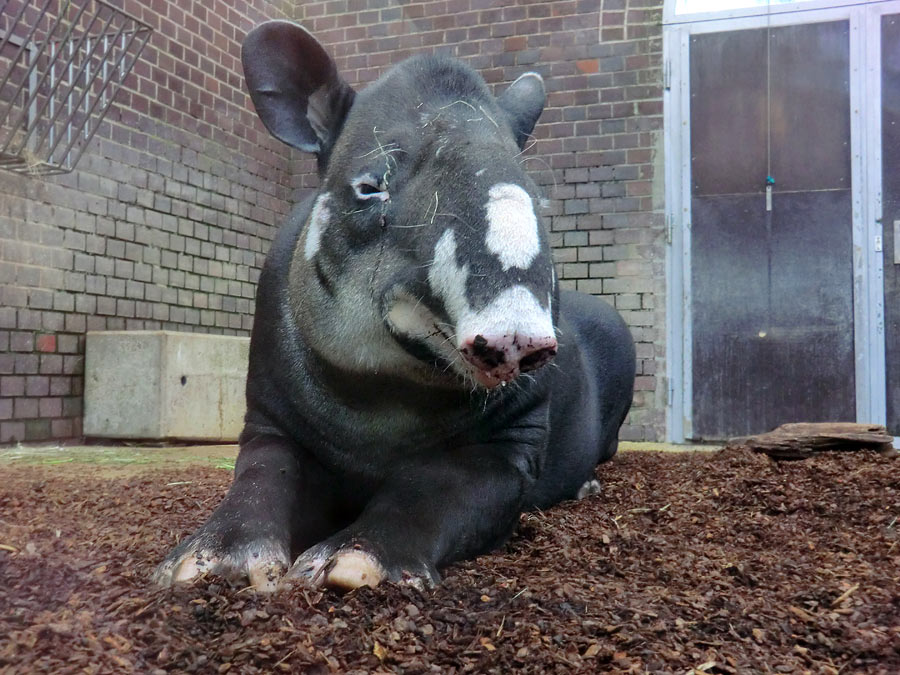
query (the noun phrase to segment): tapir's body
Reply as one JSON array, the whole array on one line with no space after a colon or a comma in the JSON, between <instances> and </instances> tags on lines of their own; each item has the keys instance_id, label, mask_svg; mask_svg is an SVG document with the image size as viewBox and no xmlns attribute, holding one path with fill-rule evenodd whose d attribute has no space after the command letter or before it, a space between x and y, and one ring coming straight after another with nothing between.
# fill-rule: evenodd
<instances>
[{"instance_id":1,"label":"tapir's body","mask_svg":"<svg viewBox=\"0 0 900 675\"><path fill-rule=\"evenodd\" d=\"M634 342L615 310L594 297L557 289L546 235L534 212L536 189L521 169L518 154L543 105L543 88L537 75L521 78L496 100L475 73L453 61L421 56L406 62L358 95L340 81L329 58L308 33L294 25L276 21L257 29L245 42L244 64L255 105L267 128L284 141L318 155L322 186L317 194L293 210L273 243L259 282L247 388L248 410L232 489L205 526L175 549L156 573L163 584L192 578L207 570L250 579L258 588L271 589L297 555L288 577L347 589L388 579L424 584L437 582L439 566L491 549L509 535L522 509L544 508L575 495L592 478L594 467L616 453L618 431L630 406L635 372Z\"/></svg>"}]
</instances>

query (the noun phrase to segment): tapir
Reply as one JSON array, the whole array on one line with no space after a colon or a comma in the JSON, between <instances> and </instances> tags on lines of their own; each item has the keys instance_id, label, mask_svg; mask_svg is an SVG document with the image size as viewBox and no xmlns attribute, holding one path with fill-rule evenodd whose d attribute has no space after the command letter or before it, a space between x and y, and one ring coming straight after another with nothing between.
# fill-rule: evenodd
<instances>
[{"instance_id":1,"label":"tapir","mask_svg":"<svg viewBox=\"0 0 900 675\"><path fill-rule=\"evenodd\" d=\"M335 62L308 30L288 21L271 21L252 29L242 44L242 62L251 99L264 126L280 141L316 156L320 187L309 199L292 209L271 245L258 285L247 385L247 411L231 488L205 524L178 545L156 570L155 581L166 586L212 572L269 592L291 582L347 590L388 580L424 588L438 583L443 566L489 551L508 539L524 510L543 509L592 489L595 467L615 454L619 430L631 405L635 373L634 339L618 312L596 297L558 288L547 231L541 221L541 192L523 169L523 151L546 102L543 80L536 72L523 74L495 98L481 76L458 60L428 55L412 56L357 93L339 74Z\"/></svg>"}]
</instances>

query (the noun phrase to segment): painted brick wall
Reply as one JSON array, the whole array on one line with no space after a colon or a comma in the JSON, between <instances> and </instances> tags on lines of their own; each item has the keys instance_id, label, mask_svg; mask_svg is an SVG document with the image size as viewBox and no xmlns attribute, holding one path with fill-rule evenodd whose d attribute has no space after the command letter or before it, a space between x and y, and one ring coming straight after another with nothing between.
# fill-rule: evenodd
<instances>
[{"instance_id":1,"label":"painted brick wall","mask_svg":"<svg viewBox=\"0 0 900 675\"><path fill-rule=\"evenodd\" d=\"M665 247L663 204L662 126L662 4L660 0L567 0L548 2L497 0L440 0L425 2L398 2L390 0L330 0L299 3L297 17L334 55L345 78L356 87L376 79L388 67L414 52L427 51L459 56L481 72L498 93L523 72L534 70L544 75L549 100L525 157L526 165L550 198L549 219L560 279L564 285L604 297L622 312L637 341L638 369L634 406L622 434L622 439L656 439L664 436L664 394L656 375L663 370ZM292 184L299 199L317 184L313 159L297 154Z\"/></svg>"},{"instance_id":2,"label":"painted brick wall","mask_svg":"<svg viewBox=\"0 0 900 675\"><path fill-rule=\"evenodd\" d=\"M244 33L264 19L291 16L294 4L285 0L116 0L112 3L152 26L156 31L85 156L72 174L41 179L0 173L0 443L78 437L81 433L84 334L86 330L161 329L247 335L251 325L256 279L274 229L287 209L290 192L290 152L262 130L245 93L238 52Z\"/></svg>"}]
</instances>

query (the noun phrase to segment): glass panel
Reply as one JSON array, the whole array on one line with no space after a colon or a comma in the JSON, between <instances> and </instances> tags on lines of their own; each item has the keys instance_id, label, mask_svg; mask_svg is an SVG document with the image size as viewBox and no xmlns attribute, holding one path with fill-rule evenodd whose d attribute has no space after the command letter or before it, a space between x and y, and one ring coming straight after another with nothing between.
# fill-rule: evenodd
<instances>
[{"instance_id":1,"label":"glass panel","mask_svg":"<svg viewBox=\"0 0 900 675\"><path fill-rule=\"evenodd\" d=\"M770 125L771 131L771 171L775 181L775 192L787 191L849 188L851 183L850 138L846 132L850 126L849 85L849 26L847 21L790 26L772 29L770 45L771 95Z\"/></svg>"},{"instance_id":2,"label":"glass panel","mask_svg":"<svg viewBox=\"0 0 900 675\"><path fill-rule=\"evenodd\" d=\"M691 97L691 139L693 194L698 195L733 194L764 191L767 171L766 113L767 109L766 60L766 29L756 29L699 35L691 37L690 67Z\"/></svg>"},{"instance_id":3,"label":"glass panel","mask_svg":"<svg viewBox=\"0 0 900 675\"><path fill-rule=\"evenodd\" d=\"M685 14L709 12L721 12L746 8L764 8L770 6L781 6L793 4L801 4L812 0L677 0L675 8L675 14Z\"/></svg>"}]
</instances>

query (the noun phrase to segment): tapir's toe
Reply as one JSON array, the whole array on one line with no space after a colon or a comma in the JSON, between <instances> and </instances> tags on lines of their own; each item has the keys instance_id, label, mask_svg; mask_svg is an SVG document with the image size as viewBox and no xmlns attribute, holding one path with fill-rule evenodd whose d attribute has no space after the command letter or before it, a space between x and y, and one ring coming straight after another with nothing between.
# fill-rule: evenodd
<instances>
[{"instance_id":1,"label":"tapir's toe","mask_svg":"<svg viewBox=\"0 0 900 675\"><path fill-rule=\"evenodd\" d=\"M332 543L322 543L312 547L299 556L284 578L287 583L297 582L314 587L326 587L341 591L348 591L364 586L375 586L386 580L401 584L407 584L422 590L435 585L440 580L437 571L421 564L389 564L381 558L358 544L348 544L344 546L337 546Z\"/></svg>"},{"instance_id":2,"label":"tapir's toe","mask_svg":"<svg viewBox=\"0 0 900 675\"><path fill-rule=\"evenodd\" d=\"M251 586L260 592L267 593L273 593L278 589L279 583L288 568L288 563L287 559L272 559L270 558L257 561L250 565L247 574Z\"/></svg>"},{"instance_id":3,"label":"tapir's toe","mask_svg":"<svg viewBox=\"0 0 900 675\"><path fill-rule=\"evenodd\" d=\"M585 482L579 489L575 498L579 500L596 495L601 493L602 489L601 483L597 479L592 479Z\"/></svg>"},{"instance_id":4,"label":"tapir's toe","mask_svg":"<svg viewBox=\"0 0 900 675\"><path fill-rule=\"evenodd\" d=\"M199 549L184 556L172 566L170 578L172 584L186 583L202 576L210 572L218 570L221 565L221 557L209 550Z\"/></svg>"},{"instance_id":5,"label":"tapir's toe","mask_svg":"<svg viewBox=\"0 0 900 675\"><path fill-rule=\"evenodd\" d=\"M273 592L277 589L278 583L288 566L289 558L286 550L271 541L254 542L238 547L224 547L212 545L205 537L199 537L177 548L155 571L153 579L158 585L166 587L178 584L189 583L208 574L216 574L234 582L249 580L249 584L261 592Z\"/></svg>"},{"instance_id":6,"label":"tapir's toe","mask_svg":"<svg viewBox=\"0 0 900 675\"><path fill-rule=\"evenodd\" d=\"M351 590L364 586L376 586L387 576L386 571L374 555L360 550L351 550L338 553L334 558L331 567L327 572L324 581L326 586L340 590Z\"/></svg>"}]
</instances>

